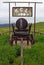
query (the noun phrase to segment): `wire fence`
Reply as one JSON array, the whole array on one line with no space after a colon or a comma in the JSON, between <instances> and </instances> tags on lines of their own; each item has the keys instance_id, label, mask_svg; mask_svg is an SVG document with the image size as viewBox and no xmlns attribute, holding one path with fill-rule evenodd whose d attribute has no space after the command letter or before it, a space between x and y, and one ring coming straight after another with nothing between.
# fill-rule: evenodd
<instances>
[{"instance_id":1,"label":"wire fence","mask_svg":"<svg viewBox=\"0 0 44 65\"><path fill-rule=\"evenodd\" d=\"M3 35L8 35L9 33L9 31L5 32L0 32L0 36ZM44 35L44 32L35 32L35 33L36 34L40 35ZM32 31L31 32L33 35L34 33L33 31ZM13 32L11 31L10 31L11 33Z\"/></svg>"}]
</instances>

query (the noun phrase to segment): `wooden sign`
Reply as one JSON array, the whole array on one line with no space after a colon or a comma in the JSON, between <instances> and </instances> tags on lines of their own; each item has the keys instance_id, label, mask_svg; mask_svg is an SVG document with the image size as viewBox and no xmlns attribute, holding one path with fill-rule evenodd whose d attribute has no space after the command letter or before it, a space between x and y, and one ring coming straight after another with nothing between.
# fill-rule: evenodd
<instances>
[{"instance_id":1,"label":"wooden sign","mask_svg":"<svg viewBox=\"0 0 44 65\"><path fill-rule=\"evenodd\" d=\"M32 7L13 7L12 10L12 16L15 17L32 17Z\"/></svg>"}]
</instances>

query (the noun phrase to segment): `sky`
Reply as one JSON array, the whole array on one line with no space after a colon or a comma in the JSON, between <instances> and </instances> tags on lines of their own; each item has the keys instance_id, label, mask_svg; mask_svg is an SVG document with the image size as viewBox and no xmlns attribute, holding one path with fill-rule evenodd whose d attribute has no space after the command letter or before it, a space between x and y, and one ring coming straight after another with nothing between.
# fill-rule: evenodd
<instances>
[{"instance_id":1,"label":"sky","mask_svg":"<svg viewBox=\"0 0 44 65\"><path fill-rule=\"evenodd\" d=\"M37 4L36 9L36 22L44 22L44 5L44 0L1 0L0 3L0 24L2 24L9 23L9 19L8 21L9 16L7 15L9 15L8 4L2 3L6 1L6 2L9 1L15 1L20 2L18 1L24 2L28 2L26 1L30 2L28 1L35 2L43 2L42 4ZM30 4L30 5L23 3L25 4L20 5L22 4L16 4L16 6L25 6L23 7L27 6L28 8L28 6L31 7L29 6L33 7L33 16L31 17L24 17L29 23L33 23L34 21L34 4ZM15 7L15 4L11 4L11 23L16 22L17 19L20 18L22 17L12 17L12 7Z\"/></svg>"}]
</instances>

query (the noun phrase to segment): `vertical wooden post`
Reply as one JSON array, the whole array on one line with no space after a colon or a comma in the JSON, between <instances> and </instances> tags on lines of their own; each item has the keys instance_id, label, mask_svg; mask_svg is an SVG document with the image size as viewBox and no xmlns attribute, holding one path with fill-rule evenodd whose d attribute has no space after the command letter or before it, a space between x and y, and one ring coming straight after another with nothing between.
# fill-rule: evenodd
<instances>
[{"instance_id":1,"label":"vertical wooden post","mask_svg":"<svg viewBox=\"0 0 44 65\"><path fill-rule=\"evenodd\" d=\"M34 5L34 36L35 38L35 34L36 24L36 2Z\"/></svg>"},{"instance_id":2,"label":"vertical wooden post","mask_svg":"<svg viewBox=\"0 0 44 65\"><path fill-rule=\"evenodd\" d=\"M9 4L9 39L10 37L10 2Z\"/></svg>"},{"instance_id":3,"label":"vertical wooden post","mask_svg":"<svg viewBox=\"0 0 44 65\"><path fill-rule=\"evenodd\" d=\"M21 65L23 65L23 60L24 62L23 57L23 38L21 38Z\"/></svg>"},{"instance_id":4,"label":"vertical wooden post","mask_svg":"<svg viewBox=\"0 0 44 65\"><path fill-rule=\"evenodd\" d=\"M16 4L15 2L15 6L16 8Z\"/></svg>"}]
</instances>

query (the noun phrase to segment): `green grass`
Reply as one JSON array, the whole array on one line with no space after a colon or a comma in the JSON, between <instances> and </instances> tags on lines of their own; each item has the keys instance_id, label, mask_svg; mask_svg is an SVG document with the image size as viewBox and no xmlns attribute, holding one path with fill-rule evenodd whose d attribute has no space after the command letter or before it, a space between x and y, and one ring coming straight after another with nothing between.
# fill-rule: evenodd
<instances>
[{"instance_id":1,"label":"green grass","mask_svg":"<svg viewBox=\"0 0 44 65\"><path fill-rule=\"evenodd\" d=\"M44 22L40 22L35 24L36 26L36 31L39 32L44 32ZM32 32L34 29L34 25L32 25Z\"/></svg>"},{"instance_id":2,"label":"green grass","mask_svg":"<svg viewBox=\"0 0 44 65\"><path fill-rule=\"evenodd\" d=\"M36 23L36 31L39 32L44 32L44 22L38 22L40 23ZM7 27L0 27L0 32L5 32L9 31L9 28ZM32 24L32 28L31 31L35 30L34 29L34 24ZM12 28L11 29L12 31ZM16 29L16 28L15 27L15 29Z\"/></svg>"},{"instance_id":3,"label":"green grass","mask_svg":"<svg viewBox=\"0 0 44 65\"><path fill-rule=\"evenodd\" d=\"M15 65L20 65L21 59L21 57L20 56L16 56L20 53L20 46L13 46L11 47L8 40L9 40L8 37L8 35L3 35L5 36L1 36L0 39L0 65L12 65L10 64ZM31 49L27 47L28 48L24 48L24 65L44 65L44 35L36 35L36 41L34 45L33 45Z\"/></svg>"},{"instance_id":4,"label":"green grass","mask_svg":"<svg viewBox=\"0 0 44 65\"><path fill-rule=\"evenodd\" d=\"M38 35L36 38L36 42L35 43L30 50L29 48L24 49L24 61L25 63L23 64L28 65L44 65L44 36L42 35Z\"/></svg>"},{"instance_id":5,"label":"green grass","mask_svg":"<svg viewBox=\"0 0 44 65\"><path fill-rule=\"evenodd\" d=\"M20 51L21 47L17 45L18 46L10 46L9 41L9 36L5 34L6 35L1 35L0 38L0 65L20 65L21 61L20 53L21 51L21 49ZM24 48L24 65L44 65L44 35L40 34L42 35L38 34L36 34L35 44L31 46L33 47L31 48L27 48L29 47ZM44 27L43 23L38 24L40 23L35 24L37 25L36 31L39 30L37 31L41 32L39 31L44 32L43 26ZM33 24L32 26L32 31L33 29ZM3 29L4 31L4 29L3 27L0 31ZM7 30L6 29L6 31L7 31Z\"/></svg>"},{"instance_id":6,"label":"green grass","mask_svg":"<svg viewBox=\"0 0 44 65\"><path fill-rule=\"evenodd\" d=\"M9 31L9 28L7 27L0 27L0 32L4 32Z\"/></svg>"}]
</instances>

